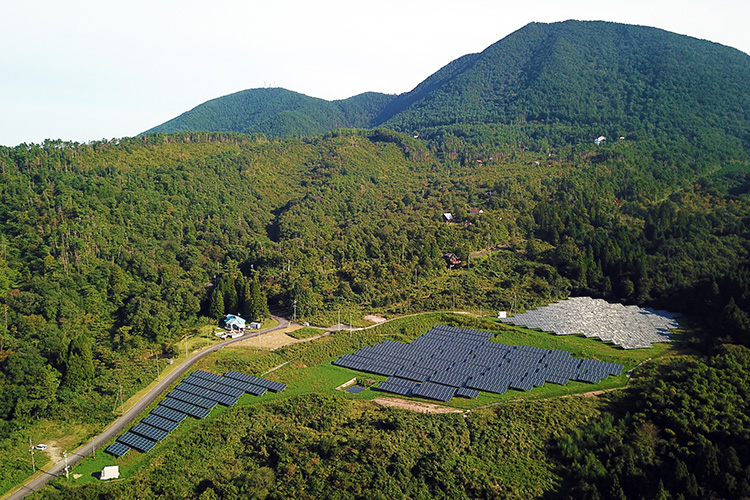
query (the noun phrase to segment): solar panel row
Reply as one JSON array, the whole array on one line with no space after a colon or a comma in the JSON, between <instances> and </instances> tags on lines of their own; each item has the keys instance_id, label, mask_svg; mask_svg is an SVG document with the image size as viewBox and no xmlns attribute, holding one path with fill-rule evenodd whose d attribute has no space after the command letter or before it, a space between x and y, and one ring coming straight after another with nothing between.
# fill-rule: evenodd
<instances>
[{"instance_id":1,"label":"solar panel row","mask_svg":"<svg viewBox=\"0 0 750 500\"><path fill-rule=\"evenodd\" d=\"M168 396L158 404L166 407L186 414L195 418L203 419L210 413L210 409L199 407L177 399Z\"/></svg>"},{"instance_id":2,"label":"solar panel row","mask_svg":"<svg viewBox=\"0 0 750 500\"><path fill-rule=\"evenodd\" d=\"M188 415L184 413L168 408L164 406L158 406L152 410L150 414L170 420L176 423L182 422Z\"/></svg>"},{"instance_id":3,"label":"solar panel row","mask_svg":"<svg viewBox=\"0 0 750 500\"><path fill-rule=\"evenodd\" d=\"M165 431L170 432L174 431L179 425L179 423L159 416L152 412L144 418L142 422Z\"/></svg>"},{"instance_id":4,"label":"solar panel row","mask_svg":"<svg viewBox=\"0 0 750 500\"><path fill-rule=\"evenodd\" d=\"M207 389L195 386L186 382L181 382L175 389L207 399L226 406L232 406L238 401L238 397L233 397L222 393L216 392L215 388Z\"/></svg>"},{"instance_id":5,"label":"solar panel row","mask_svg":"<svg viewBox=\"0 0 750 500\"><path fill-rule=\"evenodd\" d=\"M119 437L117 441L137 450L144 453L149 451L156 445L156 441L152 440L130 432L126 432L126 433Z\"/></svg>"},{"instance_id":6,"label":"solar panel row","mask_svg":"<svg viewBox=\"0 0 750 500\"><path fill-rule=\"evenodd\" d=\"M648 308L642 309L636 306L628 306L618 303L609 303L601 299L595 299L588 297L573 297L538 309L515 315L502 321L545 331L553 332L559 335L582 334L588 337L595 337L621 346L626 349L651 347L653 342L665 342L671 339L670 329L680 328L676 318L680 315Z\"/></svg>"},{"instance_id":7,"label":"solar panel row","mask_svg":"<svg viewBox=\"0 0 750 500\"><path fill-rule=\"evenodd\" d=\"M235 371L231 370L225 373L224 377L227 377L249 383L272 391L273 392L278 392L282 391L287 387L286 384L281 383L261 378Z\"/></svg>"},{"instance_id":8,"label":"solar panel row","mask_svg":"<svg viewBox=\"0 0 750 500\"><path fill-rule=\"evenodd\" d=\"M150 425L146 423L142 422L133 427L130 432L134 433L157 442L162 440L168 436L169 432Z\"/></svg>"},{"instance_id":9,"label":"solar panel row","mask_svg":"<svg viewBox=\"0 0 750 500\"><path fill-rule=\"evenodd\" d=\"M131 449L130 446L127 445L118 441L117 441L105 449L105 452L110 454L116 457L121 457Z\"/></svg>"},{"instance_id":10,"label":"solar panel row","mask_svg":"<svg viewBox=\"0 0 750 500\"><path fill-rule=\"evenodd\" d=\"M490 392L503 393L509 388L520 390L529 390L546 382L566 384L570 379L596 383L610 375L620 375L623 365L595 360L572 358L569 352L555 349L551 350L528 346L512 346L489 342L492 333L438 325L408 344L388 340L341 357L333 363L339 366L390 377L385 384L381 383L377 388L391 392L401 386L393 383L394 376L416 383L430 382L456 389L465 387L469 390L484 390ZM420 392L439 396L432 399L445 398L450 391L428 385L412 387L413 394L431 398ZM405 391L399 388L397 393L401 394Z\"/></svg>"},{"instance_id":11,"label":"solar panel row","mask_svg":"<svg viewBox=\"0 0 750 500\"><path fill-rule=\"evenodd\" d=\"M117 457L124 455L131 447L147 453L157 442L167 437L169 433L177 428L180 422L188 416L204 419L217 404L228 406L234 405L240 396L246 392L255 395L263 395L268 389L277 392L285 389L287 385L233 371L229 372L227 377L197 369L187 377L148 415L128 432L119 437L117 441L104 450Z\"/></svg>"}]
</instances>

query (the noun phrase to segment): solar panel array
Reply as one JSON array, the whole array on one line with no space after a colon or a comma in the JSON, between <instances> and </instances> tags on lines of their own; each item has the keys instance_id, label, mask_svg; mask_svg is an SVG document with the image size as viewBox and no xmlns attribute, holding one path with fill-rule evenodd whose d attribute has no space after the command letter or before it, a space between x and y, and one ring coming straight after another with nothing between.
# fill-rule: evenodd
<instances>
[{"instance_id":1,"label":"solar panel array","mask_svg":"<svg viewBox=\"0 0 750 500\"><path fill-rule=\"evenodd\" d=\"M205 418L217 404L228 406L234 405L242 394L262 395L268 390L278 392L285 389L287 385L233 371L228 372L223 376L197 369L187 377L139 423L120 437L104 451L118 457L122 456L132 448L142 452L147 452L177 428L180 422L189 416L196 418Z\"/></svg>"},{"instance_id":2,"label":"solar panel array","mask_svg":"<svg viewBox=\"0 0 750 500\"><path fill-rule=\"evenodd\" d=\"M574 358L566 351L525 346L513 346L490 342L491 333L438 325L408 344L387 340L379 344L365 347L352 354L347 354L334 361L335 365L389 377L377 385L379 390L406 396L418 396L447 402L454 396L476 398L481 390L500 394L512 389L528 391L547 382L565 385L571 380L597 383L611 375L620 375L623 365L590 359Z\"/></svg>"},{"instance_id":3,"label":"solar panel array","mask_svg":"<svg viewBox=\"0 0 750 500\"><path fill-rule=\"evenodd\" d=\"M594 337L619 345L625 349L648 348L655 342L666 342L671 340L670 329L680 328L676 319L682 315L662 310L656 310L649 308L642 308L632 305L626 306L619 303L609 303L601 299L595 299L588 297L574 297L501 320L505 322L562 335L573 334L582 334L588 337Z\"/></svg>"}]
</instances>

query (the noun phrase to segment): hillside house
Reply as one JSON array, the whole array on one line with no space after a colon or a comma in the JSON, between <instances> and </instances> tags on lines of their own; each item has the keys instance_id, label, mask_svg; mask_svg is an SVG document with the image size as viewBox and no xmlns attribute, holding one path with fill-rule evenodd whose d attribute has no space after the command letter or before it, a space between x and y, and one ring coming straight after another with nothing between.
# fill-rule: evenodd
<instances>
[{"instance_id":1,"label":"hillside house","mask_svg":"<svg viewBox=\"0 0 750 500\"><path fill-rule=\"evenodd\" d=\"M479 215L484 213L485 212L481 209L472 208L474 209L469 209L469 214L474 215Z\"/></svg>"},{"instance_id":2,"label":"hillside house","mask_svg":"<svg viewBox=\"0 0 750 500\"><path fill-rule=\"evenodd\" d=\"M599 145L606 141L606 137L602 136L600 136L594 140L595 145Z\"/></svg>"},{"instance_id":3,"label":"hillside house","mask_svg":"<svg viewBox=\"0 0 750 500\"><path fill-rule=\"evenodd\" d=\"M455 220L452 214L453 213L445 213L444 212L443 217L444 222L448 223L452 223L456 221Z\"/></svg>"},{"instance_id":4,"label":"hillside house","mask_svg":"<svg viewBox=\"0 0 750 500\"><path fill-rule=\"evenodd\" d=\"M246 320L236 315L228 314L227 315L224 320L225 327L228 329L236 330L244 330L246 327Z\"/></svg>"}]
</instances>

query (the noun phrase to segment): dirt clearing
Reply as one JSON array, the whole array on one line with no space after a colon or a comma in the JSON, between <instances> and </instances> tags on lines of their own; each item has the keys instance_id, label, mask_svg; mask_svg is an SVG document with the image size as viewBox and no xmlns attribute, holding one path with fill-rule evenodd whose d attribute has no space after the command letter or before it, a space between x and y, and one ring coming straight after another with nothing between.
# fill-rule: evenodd
<instances>
[{"instance_id":1,"label":"dirt clearing","mask_svg":"<svg viewBox=\"0 0 750 500\"><path fill-rule=\"evenodd\" d=\"M238 347L252 349L258 349L259 347L264 350L274 350L284 346L296 343L300 341L289 336L286 332L291 332L300 327L289 327L289 328L261 335L260 340L256 337L246 339L231 346L234 347Z\"/></svg>"},{"instance_id":2,"label":"dirt clearing","mask_svg":"<svg viewBox=\"0 0 750 500\"><path fill-rule=\"evenodd\" d=\"M412 411L431 414L454 413L464 413L464 411L435 404L417 402L405 400L398 398L377 398L372 401L382 406L400 408Z\"/></svg>"}]
</instances>

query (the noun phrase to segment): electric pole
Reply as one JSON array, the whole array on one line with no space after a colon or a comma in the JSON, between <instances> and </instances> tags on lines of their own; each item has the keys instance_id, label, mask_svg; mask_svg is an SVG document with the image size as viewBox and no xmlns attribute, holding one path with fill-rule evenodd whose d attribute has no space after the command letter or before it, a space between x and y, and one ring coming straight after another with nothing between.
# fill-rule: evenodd
<instances>
[{"instance_id":1,"label":"electric pole","mask_svg":"<svg viewBox=\"0 0 750 500\"><path fill-rule=\"evenodd\" d=\"M31 456L32 468L33 472L37 471L36 470L35 465L34 450L31 439L29 436L29 447Z\"/></svg>"},{"instance_id":2,"label":"electric pole","mask_svg":"<svg viewBox=\"0 0 750 500\"><path fill-rule=\"evenodd\" d=\"M69 475L68 456L67 451L65 451L63 452L65 463L65 469L66 479L69 479Z\"/></svg>"},{"instance_id":3,"label":"electric pole","mask_svg":"<svg viewBox=\"0 0 750 500\"><path fill-rule=\"evenodd\" d=\"M119 399L120 397L122 415L124 415L125 412L124 407L123 388L123 386L119 385Z\"/></svg>"},{"instance_id":4,"label":"electric pole","mask_svg":"<svg viewBox=\"0 0 750 500\"><path fill-rule=\"evenodd\" d=\"M296 317L297 301L298 300L294 299L293 304L293 321L296 321Z\"/></svg>"}]
</instances>

